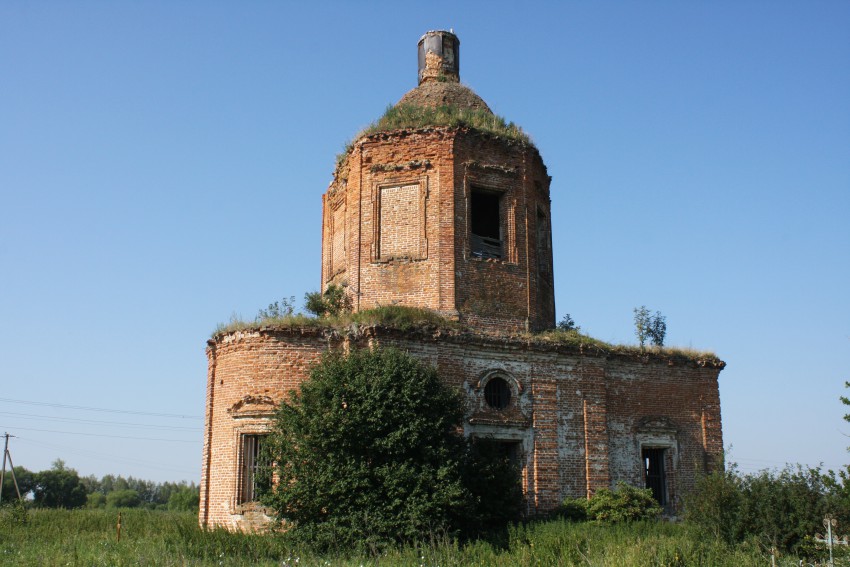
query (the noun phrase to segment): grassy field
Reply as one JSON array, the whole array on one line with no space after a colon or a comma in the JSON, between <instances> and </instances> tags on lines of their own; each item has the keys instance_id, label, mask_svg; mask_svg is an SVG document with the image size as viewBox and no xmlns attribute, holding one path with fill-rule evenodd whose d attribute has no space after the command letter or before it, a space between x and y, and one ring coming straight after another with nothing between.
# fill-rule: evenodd
<instances>
[{"instance_id":1,"label":"grassy field","mask_svg":"<svg viewBox=\"0 0 850 567\"><path fill-rule=\"evenodd\" d=\"M288 548L283 538L274 535L236 534L220 530L205 531L198 528L196 516L190 513L136 510L122 510L122 529L120 542L116 536L117 510L30 510L24 523L7 510L0 511L0 565L30 566L134 566L138 565L185 566L217 565L336 566L527 566L587 565L596 566L682 566L741 567L770 565L770 558L757 543L730 548L701 537L684 524L654 523L608 526L552 520L512 528L504 550L483 541L460 546L438 539L420 547L389 551L383 554L352 554L341 551L330 556L318 556L308 551ZM780 558L779 566L798 565L796 558Z\"/></svg>"}]
</instances>

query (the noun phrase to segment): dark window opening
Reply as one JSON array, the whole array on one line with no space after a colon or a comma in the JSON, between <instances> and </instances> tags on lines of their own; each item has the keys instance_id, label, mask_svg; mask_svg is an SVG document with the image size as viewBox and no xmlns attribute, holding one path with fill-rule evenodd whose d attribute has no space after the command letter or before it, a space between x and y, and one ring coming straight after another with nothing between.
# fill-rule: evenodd
<instances>
[{"instance_id":1,"label":"dark window opening","mask_svg":"<svg viewBox=\"0 0 850 567\"><path fill-rule=\"evenodd\" d=\"M501 378L493 378L487 382L484 393L486 402L490 407L501 410L507 408L510 403L511 395L511 391L507 382Z\"/></svg>"},{"instance_id":2,"label":"dark window opening","mask_svg":"<svg viewBox=\"0 0 850 567\"><path fill-rule=\"evenodd\" d=\"M498 448L500 455L512 465L517 468L521 468L521 444L517 441L502 441L498 443Z\"/></svg>"},{"instance_id":3,"label":"dark window opening","mask_svg":"<svg viewBox=\"0 0 850 567\"><path fill-rule=\"evenodd\" d=\"M473 257L503 259L503 240L500 209L501 203L501 194L473 189L471 193L470 209L471 252Z\"/></svg>"},{"instance_id":4,"label":"dark window opening","mask_svg":"<svg viewBox=\"0 0 850 567\"><path fill-rule=\"evenodd\" d=\"M241 477L240 502L244 503L256 501L270 488L271 476L267 468L268 459L264 450L266 435L242 434L241 445L242 456Z\"/></svg>"},{"instance_id":5,"label":"dark window opening","mask_svg":"<svg viewBox=\"0 0 850 567\"><path fill-rule=\"evenodd\" d=\"M662 506L666 505L665 475L664 466L664 457L665 449L661 448L644 448L642 451L642 457L646 487L652 491L653 498Z\"/></svg>"}]
</instances>

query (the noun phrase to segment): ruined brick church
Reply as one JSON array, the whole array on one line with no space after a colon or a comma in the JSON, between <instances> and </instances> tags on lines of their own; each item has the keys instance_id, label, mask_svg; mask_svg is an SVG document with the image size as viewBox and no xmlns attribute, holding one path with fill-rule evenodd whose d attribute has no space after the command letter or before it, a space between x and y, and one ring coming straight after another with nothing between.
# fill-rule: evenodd
<instances>
[{"instance_id":1,"label":"ruined brick church","mask_svg":"<svg viewBox=\"0 0 850 567\"><path fill-rule=\"evenodd\" d=\"M718 376L725 364L714 357L551 340L545 331L556 326L551 231L550 178L538 150L525 138L474 126L469 120L454 126L426 125L372 130L355 140L338 165L323 201L321 286L343 285L357 311L393 304L429 309L459 323L462 330L435 329L401 330L378 325L337 330L321 327L265 326L221 332L208 342L208 372L199 523L240 529L259 525L267 519L254 494L257 455L279 400L298 387L326 349L377 345L397 347L434 366L445 380L465 393L468 409L462 425L465 435L496 438L519 467L529 515L552 511L566 497L582 497L621 481L649 489L670 514L680 509L682 495L723 457ZM459 82L459 39L449 31L427 32L418 43L418 86L400 98L399 107L431 109L488 118L493 112L479 96Z\"/></svg>"}]
</instances>

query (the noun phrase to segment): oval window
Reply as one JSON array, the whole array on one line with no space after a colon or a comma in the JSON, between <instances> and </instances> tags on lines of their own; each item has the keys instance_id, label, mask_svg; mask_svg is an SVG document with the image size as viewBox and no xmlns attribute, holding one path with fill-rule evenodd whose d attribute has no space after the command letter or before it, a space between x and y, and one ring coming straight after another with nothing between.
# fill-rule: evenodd
<instances>
[{"instance_id":1,"label":"oval window","mask_svg":"<svg viewBox=\"0 0 850 567\"><path fill-rule=\"evenodd\" d=\"M507 382L503 379L498 377L490 380L486 384L484 393L486 403L491 407L497 409L502 409L507 408L510 403L511 391Z\"/></svg>"}]
</instances>

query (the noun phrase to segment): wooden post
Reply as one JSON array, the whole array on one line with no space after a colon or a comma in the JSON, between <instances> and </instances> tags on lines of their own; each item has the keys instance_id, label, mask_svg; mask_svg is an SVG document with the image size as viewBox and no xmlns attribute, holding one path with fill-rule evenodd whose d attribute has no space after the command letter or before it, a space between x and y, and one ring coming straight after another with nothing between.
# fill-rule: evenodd
<instances>
[{"instance_id":1,"label":"wooden post","mask_svg":"<svg viewBox=\"0 0 850 567\"><path fill-rule=\"evenodd\" d=\"M122 525L121 522L121 512L118 513L117 530L117 541L121 542L120 541L121 537L121 529Z\"/></svg>"}]
</instances>

